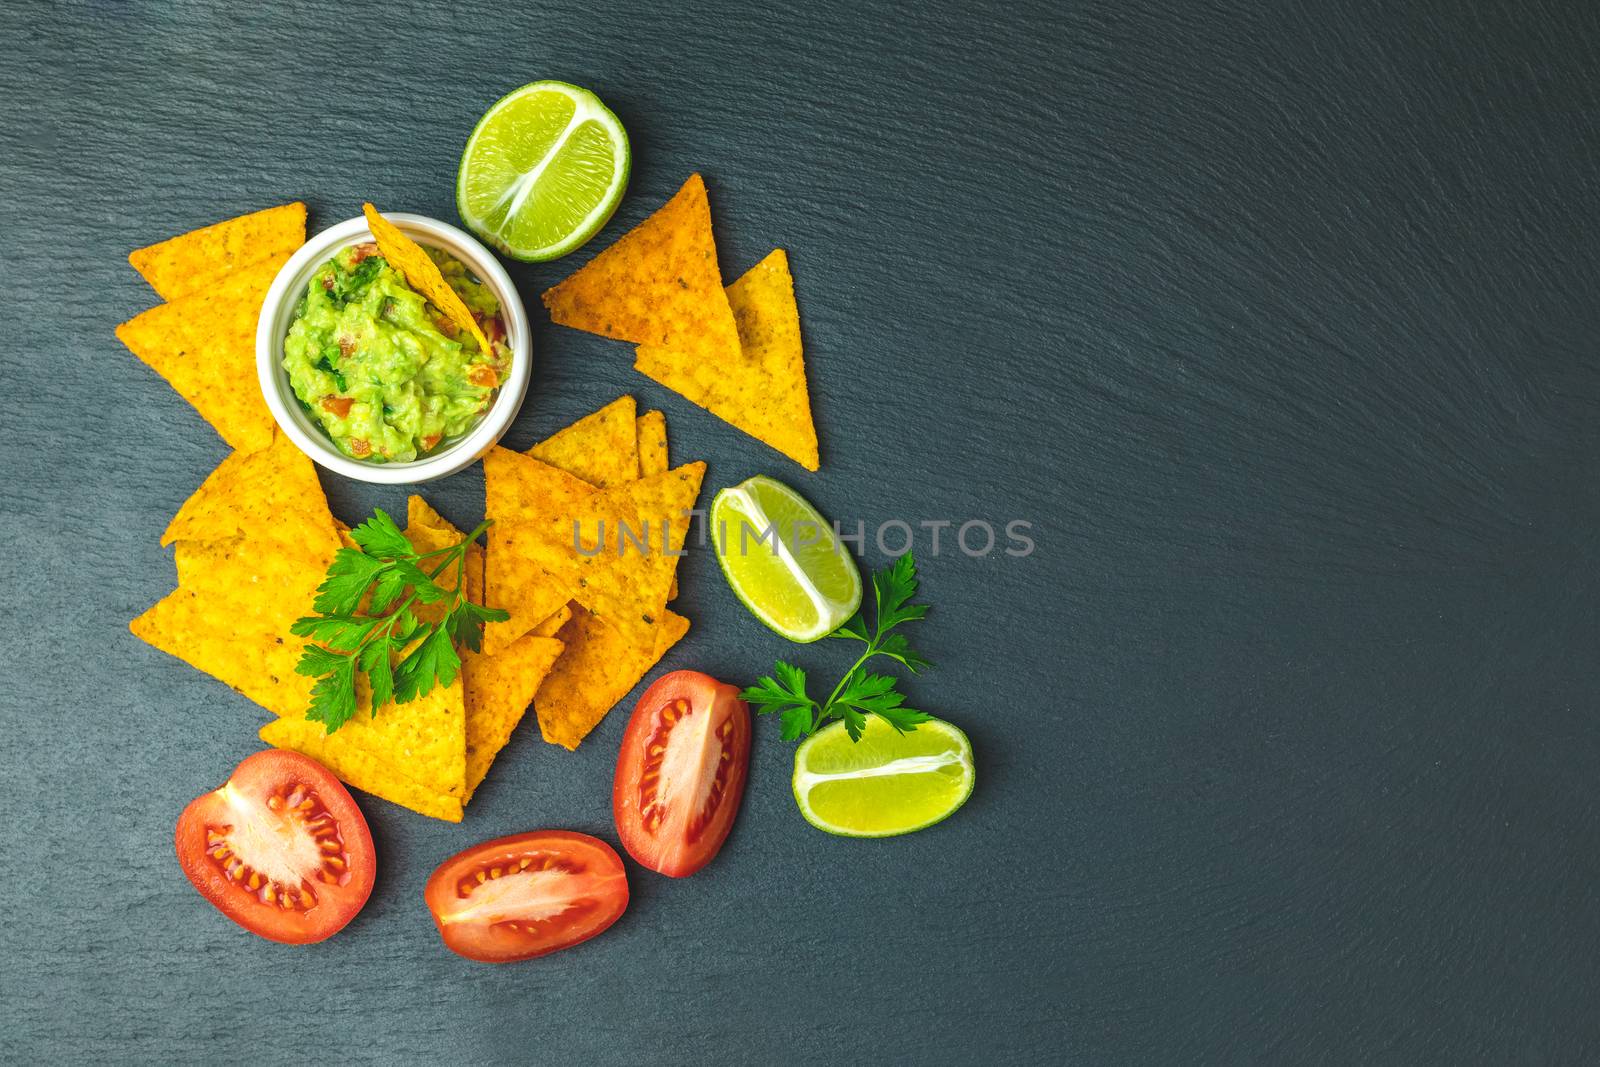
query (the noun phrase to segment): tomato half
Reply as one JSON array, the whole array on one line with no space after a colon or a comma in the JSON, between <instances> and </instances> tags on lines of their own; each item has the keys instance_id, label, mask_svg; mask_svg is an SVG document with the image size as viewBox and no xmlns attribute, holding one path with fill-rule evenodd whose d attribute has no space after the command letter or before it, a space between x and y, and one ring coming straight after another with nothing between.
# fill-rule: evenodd
<instances>
[{"instance_id":1,"label":"tomato half","mask_svg":"<svg viewBox=\"0 0 1600 1067\"><path fill-rule=\"evenodd\" d=\"M325 767L299 753L267 749L243 759L223 787L194 799L183 811L176 827L175 842L180 865L197 890L222 913L249 931L276 942L300 944L325 940L347 925L368 901L375 880L376 856L367 822L346 788Z\"/></svg>"},{"instance_id":2,"label":"tomato half","mask_svg":"<svg viewBox=\"0 0 1600 1067\"><path fill-rule=\"evenodd\" d=\"M529 959L567 948L593 937L610 927L625 911L629 897L625 872L618 854L602 840L580 833L565 831L536 831L483 842L449 858L432 873L425 887L424 898L447 948L468 959L495 963Z\"/></svg>"},{"instance_id":3,"label":"tomato half","mask_svg":"<svg viewBox=\"0 0 1600 1067\"><path fill-rule=\"evenodd\" d=\"M731 830L741 802L748 768L751 733L750 713L737 688L696 671L678 671L659 678L641 697L624 735L614 780L613 807L618 835L629 854L643 866L675 878L698 872L717 854Z\"/></svg>"}]
</instances>

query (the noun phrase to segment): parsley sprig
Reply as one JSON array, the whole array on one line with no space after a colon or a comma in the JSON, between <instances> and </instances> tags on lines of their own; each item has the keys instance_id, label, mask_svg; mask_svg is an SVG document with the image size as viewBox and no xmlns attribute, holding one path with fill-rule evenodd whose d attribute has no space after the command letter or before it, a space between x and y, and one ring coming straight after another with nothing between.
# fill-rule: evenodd
<instances>
[{"instance_id":1,"label":"parsley sprig","mask_svg":"<svg viewBox=\"0 0 1600 1067\"><path fill-rule=\"evenodd\" d=\"M905 705L896 676L868 672L865 665L877 655L897 661L916 674L932 664L912 648L904 634L891 632L899 625L924 618L929 605L910 602L919 585L913 557L909 552L872 576L875 607L873 628L869 631L863 612L859 612L828 636L865 642L866 648L825 700L819 703L808 695L806 672L782 660L775 662L773 676L765 676L741 694L760 714L779 713L783 740L795 740L810 735L832 719L841 719L852 740L860 740L868 713L879 717L901 733L909 732L932 716Z\"/></svg>"},{"instance_id":2,"label":"parsley sprig","mask_svg":"<svg viewBox=\"0 0 1600 1067\"><path fill-rule=\"evenodd\" d=\"M357 674L367 678L373 713L391 703L407 703L455 680L461 665L456 643L476 652L481 648L483 624L508 619L506 611L474 604L466 598L465 563L467 549L492 523L486 521L455 545L419 554L390 516L379 508L372 517L349 532L359 548L339 548L312 605L319 614L300 618L291 625L291 634L311 639L296 667L297 673L316 678L306 719L323 723L329 735L357 713ZM449 602L437 623L417 618L414 605ZM444 588L435 580L454 566L454 589Z\"/></svg>"}]
</instances>

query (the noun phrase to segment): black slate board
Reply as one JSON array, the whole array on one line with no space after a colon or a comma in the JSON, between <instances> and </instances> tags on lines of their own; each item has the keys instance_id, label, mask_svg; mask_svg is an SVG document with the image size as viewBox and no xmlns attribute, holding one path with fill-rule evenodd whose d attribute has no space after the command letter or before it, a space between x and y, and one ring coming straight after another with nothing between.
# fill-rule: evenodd
<instances>
[{"instance_id":1,"label":"black slate board","mask_svg":"<svg viewBox=\"0 0 1600 1067\"><path fill-rule=\"evenodd\" d=\"M0 82L2 316L6 681L0 744L0 1057L9 1061L978 1062L1591 1062L1599 1055L1600 861L1595 601L1600 511L1600 142L1600 9L1587 2L1158 2L869 5L822 3L283 5L248 16L226 4L10 4ZM839 519L1031 520L1038 549L1026 559L923 554L932 615L920 635L937 668L910 688L973 735L981 782L968 808L937 830L882 843L832 839L803 825L787 792L790 749L762 722L744 814L718 863L681 884L631 868L635 903L615 931L580 949L516 968L474 967L443 952L420 904L421 884L437 861L473 840L541 825L610 833L607 797L620 713L571 757L521 732L458 828L365 800L381 850L380 886L365 914L335 941L295 951L246 937L195 897L170 855L175 814L256 746L254 706L130 637L125 624L173 583L157 534L224 447L111 333L154 298L122 258L132 246L296 196L321 228L375 203L450 219L458 150L479 111L508 88L550 75L595 87L633 135L634 184L599 248L664 200L693 169L706 173L729 274L787 246L798 280L826 465L810 476L632 372L626 347L541 324L534 390L508 442L520 448L624 391L667 412L675 457L709 460L708 489L773 471ZM685 560L681 606L696 628L667 662L746 680L787 654L824 675L843 667L838 649L789 647L746 617L703 552ZM403 494L324 478L340 517L402 506ZM482 510L475 471L427 490L463 523ZM591 254L514 271L529 298Z\"/></svg>"}]
</instances>

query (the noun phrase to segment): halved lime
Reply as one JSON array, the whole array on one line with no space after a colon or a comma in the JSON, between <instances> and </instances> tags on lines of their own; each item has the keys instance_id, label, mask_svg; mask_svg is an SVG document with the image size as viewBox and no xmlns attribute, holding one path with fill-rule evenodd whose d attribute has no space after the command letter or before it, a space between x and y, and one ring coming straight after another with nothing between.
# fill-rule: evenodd
<instances>
[{"instance_id":1,"label":"halved lime","mask_svg":"<svg viewBox=\"0 0 1600 1067\"><path fill-rule=\"evenodd\" d=\"M718 559L733 591L755 616L778 633L796 642L811 642L826 636L854 614L861 602L862 584L857 565L841 544L831 524L794 490L770 477L758 476L717 493L710 511L711 533Z\"/></svg>"},{"instance_id":2,"label":"halved lime","mask_svg":"<svg viewBox=\"0 0 1600 1067\"><path fill-rule=\"evenodd\" d=\"M578 248L609 220L626 186L631 161L626 133L617 118L592 92L560 81L539 81L524 86L499 99L481 118L467 141L458 173L457 200L460 217L473 232L509 256L524 261L550 261Z\"/></svg>"},{"instance_id":3,"label":"halved lime","mask_svg":"<svg viewBox=\"0 0 1600 1067\"><path fill-rule=\"evenodd\" d=\"M975 776L972 749L966 734L948 722L932 718L904 735L876 716L869 716L861 740L852 742L843 722L832 723L802 743L796 751L793 779L794 793L801 812L812 825L833 834L857 837L884 837L913 832L937 823L961 807L973 791Z\"/></svg>"}]
</instances>

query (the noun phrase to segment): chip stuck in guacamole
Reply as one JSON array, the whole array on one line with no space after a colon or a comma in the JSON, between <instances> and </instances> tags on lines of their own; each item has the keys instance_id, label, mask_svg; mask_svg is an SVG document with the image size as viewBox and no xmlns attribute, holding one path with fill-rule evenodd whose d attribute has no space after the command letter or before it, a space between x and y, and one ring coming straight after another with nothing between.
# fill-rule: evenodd
<instances>
[{"instance_id":1,"label":"chip stuck in guacamole","mask_svg":"<svg viewBox=\"0 0 1600 1067\"><path fill-rule=\"evenodd\" d=\"M344 248L314 272L295 312L285 341L283 365L296 395L309 414L347 456L371 462L409 462L468 432L488 410L509 368L510 356L497 299L458 260L434 248L425 250L474 318L492 351L485 352L477 339L411 285L371 242Z\"/></svg>"}]
</instances>

